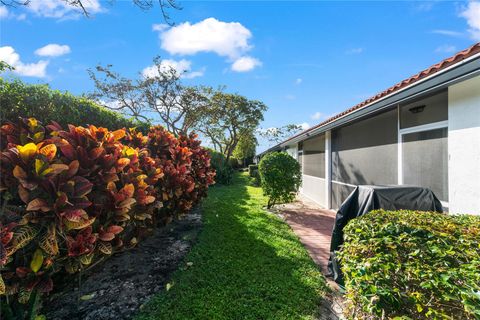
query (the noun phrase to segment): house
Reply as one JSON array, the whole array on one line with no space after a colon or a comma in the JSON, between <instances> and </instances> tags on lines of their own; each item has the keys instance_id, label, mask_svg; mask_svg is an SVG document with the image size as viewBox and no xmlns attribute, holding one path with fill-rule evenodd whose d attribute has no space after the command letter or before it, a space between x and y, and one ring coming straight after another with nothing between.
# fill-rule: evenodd
<instances>
[{"instance_id":1,"label":"house","mask_svg":"<svg viewBox=\"0 0 480 320\"><path fill-rule=\"evenodd\" d=\"M256 157L260 157L267 152L284 150L297 159L301 164L303 179L300 193L327 208L338 208L356 185L366 184L383 185L415 185L431 188L449 212L480 214L480 42L432 66L347 110L280 143Z\"/></svg>"}]
</instances>

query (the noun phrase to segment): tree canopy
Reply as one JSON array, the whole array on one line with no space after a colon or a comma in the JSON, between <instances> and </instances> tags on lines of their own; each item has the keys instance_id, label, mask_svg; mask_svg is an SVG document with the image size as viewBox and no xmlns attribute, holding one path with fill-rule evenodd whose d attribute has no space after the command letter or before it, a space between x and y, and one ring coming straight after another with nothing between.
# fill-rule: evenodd
<instances>
[{"instance_id":1,"label":"tree canopy","mask_svg":"<svg viewBox=\"0 0 480 320\"><path fill-rule=\"evenodd\" d=\"M209 139L215 148L226 156L227 160L230 158L238 143L242 137L255 131L263 119L263 113L267 110L267 106L263 102L256 100L250 100L245 97L238 94L225 93L221 91L216 91L211 96L208 104L203 115L195 128Z\"/></svg>"},{"instance_id":2,"label":"tree canopy","mask_svg":"<svg viewBox=\"0 0 480 320\"><path fill-rule=\"evenodd\" d=\"M153 59L154 63L148 74L141 74L135 79L126 78L114 71L112 65L103 66L99 65L93 70L89 70L90 77L95 82L95 91L89 96L108 108L118 111L144 122L160 122L170 131L176 134L187 135L196 124L204 113L204 110L209 102L208 98L213 89L202 86L185 86L181 81L181 76L185 72L163 64L160 56Z\"/></svg>"}]
</instances>

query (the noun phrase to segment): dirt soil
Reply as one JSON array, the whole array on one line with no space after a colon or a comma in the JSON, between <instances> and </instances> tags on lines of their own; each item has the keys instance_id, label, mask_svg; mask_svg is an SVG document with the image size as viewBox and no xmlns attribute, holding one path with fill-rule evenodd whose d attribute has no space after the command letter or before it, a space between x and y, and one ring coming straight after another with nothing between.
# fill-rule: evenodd
<instances>
[{"instance_id":1,"label":"dirt soil","mask_svg":"<svg viewBox=\"0 0 480 320\"><path fill-rule=\"evenodd\" d=\"M164 227L156 230L154 234L146 239L133 249L115 255L84 273L79 281L78 277L67 278L66 284L58 286L56 291L44 300L42 312L48 319L80 319L84 320L131 319L146 301L156 293L164 290L173 272L181 267L185 267L188 263L184 258L196 240L202 225L200 208L196 208L180 220L176 220Z\"/></svg>"}]
</instances>

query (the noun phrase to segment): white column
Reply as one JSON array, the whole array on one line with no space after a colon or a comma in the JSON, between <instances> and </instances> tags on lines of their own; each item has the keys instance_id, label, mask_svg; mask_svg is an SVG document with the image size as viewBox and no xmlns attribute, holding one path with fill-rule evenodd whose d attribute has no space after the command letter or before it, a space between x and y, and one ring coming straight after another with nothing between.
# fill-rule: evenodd
<instances>
[{"instance_id":1,"label":"white column","mask_svg":"<svg viewBox=\"0 0 480 320\"><path fill-rule=\"evenodd\" d=\"M461 213L480 214L480 75L473 78L459 83L449 87L448 94L448 150L449 154L448 169L448 174L449 212L454 213Z\"/></svg>"},{"instance_id":2,"label":"white column","mask_svg":"<svg viewBox=\"0 0 480 320\"><path fill-rule=\"evenodd\" d=\"M329 210L331 207L331 187L332 174L331 166L332 168L331 145L331 131L326 131L325 134L325 201L326 206Z\"/></svg>"}]
</instances>

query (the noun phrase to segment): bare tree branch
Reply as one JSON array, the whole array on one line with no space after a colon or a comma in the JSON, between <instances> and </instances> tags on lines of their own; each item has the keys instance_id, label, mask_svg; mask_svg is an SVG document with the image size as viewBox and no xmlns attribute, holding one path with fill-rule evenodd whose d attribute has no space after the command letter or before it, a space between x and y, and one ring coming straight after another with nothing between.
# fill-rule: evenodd
<instances>
[{"instance_id":1,"label":"bare tree branch","mask_svg":"<svg viewBox=\"0 0 480 320\"><path fill-rule=\"evenodd\" d=\"M175 24L171 19L169 14L169 10L182 10L181 6L178 4L176 0L132 0L133 4L143 10L148 10L154 7L154 3L158 1L159 6L163 17L166 23L171 26ZM73 7L79 8L84 16L90 17L89 13L86 6L84 4L85 0L61 0L66 4ZM31 0L0 0L0 4L11 7L21 7L30 5ZM112 0L111 3L115 2Z\"/></svg>"}]
</instances>

